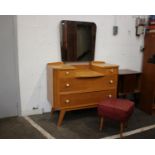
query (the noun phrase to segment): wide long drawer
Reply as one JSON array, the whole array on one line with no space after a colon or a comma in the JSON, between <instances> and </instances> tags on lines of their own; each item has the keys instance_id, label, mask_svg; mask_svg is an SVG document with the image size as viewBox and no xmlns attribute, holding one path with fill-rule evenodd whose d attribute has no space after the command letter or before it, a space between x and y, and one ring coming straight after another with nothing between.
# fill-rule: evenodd
<instances>
[{"instance_id":1,"label":"wide long drawer","mask_svg":"<svg viewBox=\"0 0 155 155\"><path fill-rule=\"evenodd\" d=\"M82 106L86 106L88 104L92 103L96 104L103 100L103 99L107 98L111 98L116 97L116 90L108 90L106 91L100 91L92 92L84 93L70 94L64 95L60 95L60 103L61 107L67 107L78 106L78 105Z\"/></svg>"},{"instance_id":2,"label":"wide long drawer","mask_svg":"<svg viewBox=\"0 0 155 155\"><path fill-rule=\"evenodd\" d=\"M65 69L67 70L57 70L58 76L60 78L65 78L76 77L78 73L82 71L88 71L88 68L87 70L86 69L84 70L85 69L81 70L77 69L73 70L69 70ZM94 67L93 65L92 70L89 70L90 73L90 71L94 71L100 73L101 73L106 76L107 75L114 75L118 74L118 68L104 68Z\"/></svg>"},{"instance_id":3,"label":"wide long drawer","mask_svg":"<svg viewBox=\"0 0 155 155\"><path fill-rule=\"evenodd\" d=\"M100 90L115 89L117 86L117 75L113 75L113 76L96 77L90 78L68 78L60 79L59 90L60 92L73 91L77 91L82 90L91 91Z\"/></svg>"}]
</instances>

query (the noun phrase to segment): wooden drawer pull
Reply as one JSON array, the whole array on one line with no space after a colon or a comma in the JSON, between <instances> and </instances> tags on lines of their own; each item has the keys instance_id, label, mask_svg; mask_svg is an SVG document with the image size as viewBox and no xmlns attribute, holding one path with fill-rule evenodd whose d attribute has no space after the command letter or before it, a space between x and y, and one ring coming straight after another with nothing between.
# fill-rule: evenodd
<instances>
[{"instance_id":1,"label":"wooden drawer pull","mask_svg":"<svg viewBox=\"0 0 155 155\"><path fill-rule=\"evenodd\" d=\"M110 69L110 72L113 73L114 71L114 69Z\"/></svg>"},{"instance_id":2,"label":"wooden drawer pull","mask_svg":"<svg viewBox=\"0 0 155 155\"><path fill-rule=\"evenodd\" d=\"M68 83L66 83L66 87L70 87L70 84Z\"/></svg>"},{"instance_id":3,"label":"wooden drawer pull","mask_svg":"<svg viewBox=\"0 0 155 155\"><path fill-rule=\"evenodd\" d=\"M112 95L110 94L107 96L110 98L112 98Z\"/></svg>"},{"instance_id":4,"label":"wooden drawer pull","mask_svg":"<svg viewBox=\"0 0 155 155\"><path fill-rule=\"evenodd\" d=\"M71 100L67 99L66 98L65 103L70 103L70 101Z\"/></svg>"},{"instance_id":5,"label":"wooden drawer pull","mask_svg":"<svg viewBox=\"0 0 155 155\"><path fill-rule=\"evenodd\" d=\"M109 83L112 84L115 82L112 80L110 80Z\"/></svg>"},{"instance_id":6,"label":"wooden drawer pull","mask_svg":"<svg viewBox=\"0 0 155 155\"><path fill-rule=\"evenodd\" d=\"M69 75L69 71L66 71L65 74L68 75Z\"/></svg>"}]
</instances>

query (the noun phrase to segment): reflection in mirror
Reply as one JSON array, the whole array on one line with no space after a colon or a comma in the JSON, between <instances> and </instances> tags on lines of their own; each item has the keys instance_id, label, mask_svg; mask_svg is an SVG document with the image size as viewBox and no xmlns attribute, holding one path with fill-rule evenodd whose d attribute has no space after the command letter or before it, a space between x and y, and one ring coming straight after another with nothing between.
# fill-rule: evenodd
<instances>
[{"instance_id":1,"label":"reflection in mirror","mask_svg":"<svg viewBox=\"0 0 155 155\"><path fill-rule=\"evenodd\" d=\"M94 23L86 22L67 21L61 21L61 53L62 61L67 62L86 61L90 61L94 60L95 41L96 35L96 26Z\"/></svg>"}]
</instances>

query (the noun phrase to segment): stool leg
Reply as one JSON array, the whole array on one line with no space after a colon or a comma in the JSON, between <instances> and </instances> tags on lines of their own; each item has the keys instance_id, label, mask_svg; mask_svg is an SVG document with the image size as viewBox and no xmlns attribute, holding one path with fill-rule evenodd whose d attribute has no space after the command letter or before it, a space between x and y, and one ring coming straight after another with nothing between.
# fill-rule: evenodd
<instances>
[{"instance_id":1,"label":"stool leg","mask_svg":"<svg viewBox=\"0 0 155 155\"><path fill-rule=\"evenodd\" d=\"M122 121L120 124L120 138L123 138L123 134L124 124Z\"/></svg>"},{"instance_id":2,"label":"stool leg","mask_svg":"<svg viewBox=\"0 0 155 155\"><path fill-rule=\"evenodd\" d=\"M126 129L128 126L128 121L126 121L124 126L125 126Z\"/></svg>"},{"instance_id":3,"label":"stool leg","mask_svg":"<svg viewBox=\"0 0 155 155\"><path fill-rule=\"evenodd\" d=\"M102 116L100 119L100 125L99 130L102 131L104 120L104 118Z\"/></svg>"}]
</instances>

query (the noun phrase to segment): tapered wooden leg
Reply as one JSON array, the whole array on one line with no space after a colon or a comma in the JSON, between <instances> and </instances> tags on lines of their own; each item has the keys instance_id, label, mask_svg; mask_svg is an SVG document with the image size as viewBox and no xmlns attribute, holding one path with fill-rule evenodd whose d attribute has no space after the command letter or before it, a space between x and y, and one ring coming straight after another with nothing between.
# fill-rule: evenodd
<instances>
[{"instance_id":1,"label":"tapered wooden leg","mask_svg":"<svg viewBox=\"0 0 155 155\"><path fill-rule=\"evenodd\" d=\"M123 138L123 134L124 124L122 121L120 124L120 138Z\"/></svg>"},{"instance_id":2,"label":"tapered wooden leg","mask_svg":"<svg viewBox=\"0 0 155 155\"><path fill-rule=\"evenodd\" d=\"M102 131L104 120L104 118L102 116L100 119L100 125L99 130Z\"/></svg>"},{"instance_id":3,"label":"tapered wooden leg","mask_svg":"<svg viewBox=\"0 0 155 155\"><path fill-rule=\"evenodd\" d=\"M60 127L62 123L64 116L66 112L65 110L61 110L59 115L58 124L57 122L57 127Z\"/></svg>"},{"instance_id":4,"label":"tapered wooden leg","mask_svg":"<svg viewBox=\"0 0 155 155\"><path fill-rule=\"evenodd\" d=\"M54 108L52 108L51 111L51 120L53 120L53 118Z\"/></svg>"}]
</instances>

